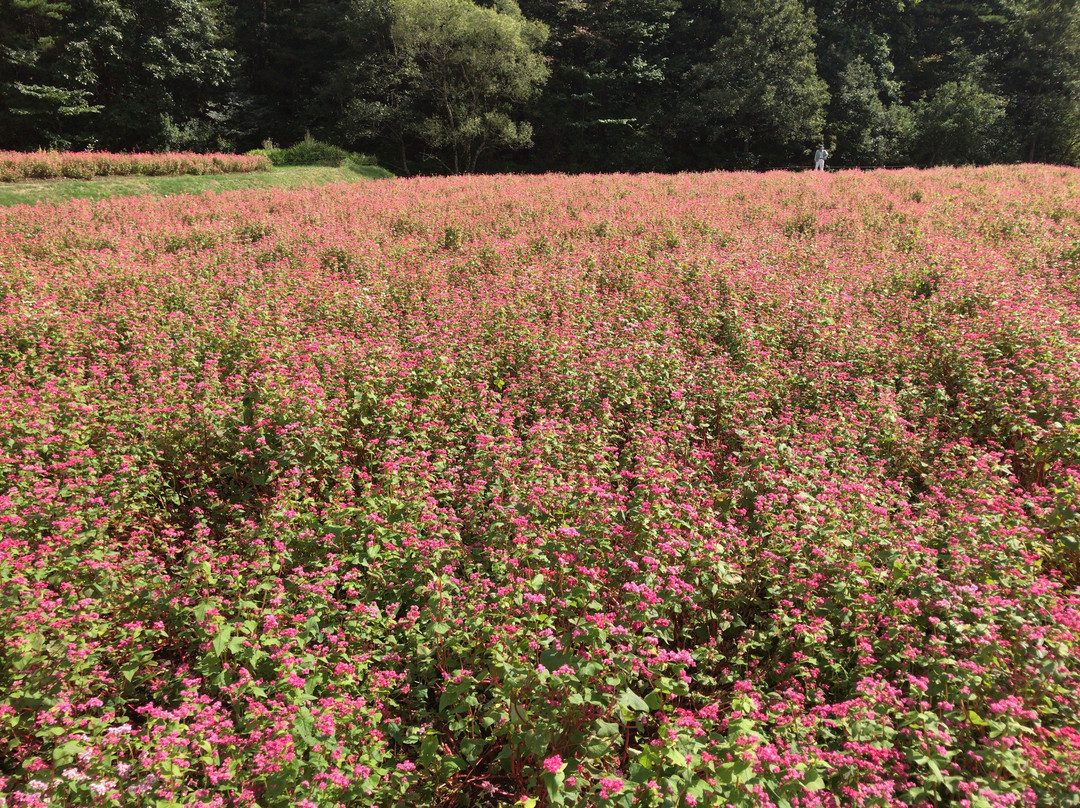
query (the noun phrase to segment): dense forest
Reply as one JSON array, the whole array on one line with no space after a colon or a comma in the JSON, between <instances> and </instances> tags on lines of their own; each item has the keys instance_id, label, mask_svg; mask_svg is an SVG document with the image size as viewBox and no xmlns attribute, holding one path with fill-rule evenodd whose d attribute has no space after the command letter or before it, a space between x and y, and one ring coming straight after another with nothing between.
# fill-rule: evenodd
<instances>
[{"instance_id":1,"label":"dense forest","mask_svg":"<svg viewBox=\"0 0 1080 808\"><path fill-rule=\"evenodd\" d=\"M0 149L243 150L311 137L374 154L396 172L682 170L806 165L819 142L832 150L831 164L854 166L1031 161L1080 162L1080 0L519 0L494 0L494 5L454 0L0 0Z\"/></svg>"}]
</instances>

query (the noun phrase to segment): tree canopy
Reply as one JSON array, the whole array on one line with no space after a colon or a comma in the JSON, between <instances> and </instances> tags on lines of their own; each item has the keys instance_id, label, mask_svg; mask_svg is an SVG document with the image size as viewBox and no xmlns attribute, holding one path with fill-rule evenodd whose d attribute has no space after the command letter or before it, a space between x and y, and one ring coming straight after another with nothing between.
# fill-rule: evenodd
<instances>
[{"instance_id":1,"label":"tree canopy","mask_svg":"<svg viewBox=\"0 0 1080 808\"><path fill-rule=\"evenodd\" d=\"M545 25L524 19L514 0L501 0L495 8L482 7L468 0L394 0L391 35L406 87L405 99L417 109L412 130L433 153L446 155L441 160L451 172L475 171L480 155L491 147L520 148L532 145L532 124L511 118L512 108L532 98L550 72L537 50L548 34Z\"/></svg>"},{"instance_id":2,"label":"tree canopy","mask_svg":"<svg viewBox=\"0 0 1080 808\"><path fill-rule=\"evenodd\" d=\"M798 0L722 0L717 9L722 22L718 36L702 60L690 68L684 94L682 116L694 142L706 144L711 163L734 168L753 168L762 153L781 153L792 144L805 144L820 139L828 93L825 83L817 75L813 40L815 29L813 14Z\"/></svg>"},{"instance_id":3,"label":"tree canopy","mask_svg":"<svg viewBox=\"0 0 1080 808\"><path fill-rule=\"evenodd\" d=\"M1032 161L1080 163L1080 0L518 0L396 0L0 0L0 148L250 149L269 139L285 146L309 134L348 148L372 152L397 172L502 170L637 171L805 165L819 140L829 145L833 166Z\"/></svg>"}]
</instances>

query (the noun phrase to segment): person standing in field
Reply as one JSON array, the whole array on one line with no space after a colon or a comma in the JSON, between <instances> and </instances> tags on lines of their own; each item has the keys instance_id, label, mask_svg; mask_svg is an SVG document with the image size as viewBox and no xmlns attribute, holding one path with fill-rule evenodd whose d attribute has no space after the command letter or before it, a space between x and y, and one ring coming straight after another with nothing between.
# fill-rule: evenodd
<instances>
[{"instance_id":1,"label":"person standing in field","mask_svg":"<svg viewBox=\"0 0 1080 808\"><path fill-rule=\"evenodd\" d=\"M822 143L815 152L814 157L814 170L825 171L825 161L829 158L829 153Z\"/></svg>"}]
</instances>

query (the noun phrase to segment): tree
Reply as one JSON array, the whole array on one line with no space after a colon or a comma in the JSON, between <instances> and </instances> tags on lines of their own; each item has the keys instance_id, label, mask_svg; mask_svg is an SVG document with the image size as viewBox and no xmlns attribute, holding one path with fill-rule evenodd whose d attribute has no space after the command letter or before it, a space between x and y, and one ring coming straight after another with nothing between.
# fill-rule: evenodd
<instances>
[{"instance_id":1,"label":"tree","mask_svg":"<svg viewBox=\"0 0 1080 808\"><path fill-rule=\"evenodd\" d=\"M72 0L62 3L43 0L0 0L5 6L0 29L0 97L11 120L24 123L11 136L22 148L44 146L77 148L88 146L131 149L192 148L214 145L218 123L213 116L228 75L231 54L223 46L213 7L200 0Z\"/></svg>"},{"instance_id":2,"label":"tree","mask_svg":"<svg viewBox=\"0 0 1080 808\"><path fill-rule=\"evenodd\" d=\"M681 74L680 61L683 49L673 43L674 27L681 4L678 0L603 0L591 2L566 2L562 0L521 0L524 13L549 25L550 33L544 52L551 57L552 76L531 108L537 124L538 158L546 165L563 170L637 170L663 168L665 160L662 137L673 81Z\"/></svg>"},{"instance_id":3,"label":"tree","mask_svg":"<svg viewBox=\"0 0 1080 808\"><path fill-rule=\"evenodd\" d=\"M879 92L887 93L896 88L890 85L894 68L891 54L898 36L906 34L905 22L913 6L917 6L921 0L809 0L809 5L813 9L818 30L817 43L818 72L833 92L840 86L842 74L849 64L860 58L868 64L881 82ZM882 98L887 102L893 98Z\"/></svg>"},{"instance_id":4,"label":"tree","mask_svg":"<svg viewBox=\"0 0 1080 808\"><path fill-rule=\"evenodd\" d=\"M378 153L385 164L406 175L412 173L408 153L417 141L414 133L418 131L423 118L414 94L421 82L417 66L397 54L391 32L394 21L393 0L350 0L350 11L343 22L347 45L347 55L338 63L332 82L341 88L344 105L335 136L338 141L357 148Z\"/></svg>"},{"instance_id":5,"label":"tree","mask_svg":"<svg viewBox=\"0 0 1080 808\"><path fill-rule=\"evenodd\" d=\"M89 44L89 62L98 78L93 97L104 108L95 121L97 138L102 142L139 149L203 148L216 146L218 120L223 113L224 95L233 55L225 45L216 13L210 3L199 0L127 0L123 3L91 0L78 37Z\"/></svg>"},{"instance_id":6,"label":"tree","mask_svg":"<svg viewBox=\"0 0 1080 808\"><path fill-rule=\"evenodd\" d=\"M90 91L82 74L72 75L63 65L66 26L71 9L67 3L50 0L0 0L0 148L34 148L42 146L63 145L63 132L72 120L79 121L100 109L90 102Z\"/></svg>"},{"instance_id":7,"label":"tree","mask_svg":"<svg viewBox=\"0 0 1080 808\"><path fill-rule=\"evenodd\" d=\"M454 173L475 171L480 155L494 147L516 149L531 146L532 124L510 117L513 109L533 97L550 72L538 50L547 36L546 26L523 18L514 0L501 0L497 8L480 7L469 0L394 0L391 33L402 81L393 104L413 108L417 114L398 113L430 149L444 156L443 164Z\"/></svg>"},{"instance_id":8,"label":"tree","mask_svg":"<svg viewBox=\"0 0 1080 808\"><path fill-rule=\"evenodd\" d=\"M233 72L232 89L238 104L233 123L238 139L247 146L257 146L268 138L284 145L296 142L308 132L325 139L338 139L341 120L356 91L355 80L367 81L370 77L356 74L368 57L365 47L358 47L358 34L369 22L371 3L360 0L263 0L257 3L229 0L232 5L233 44L237 52L237 69Z\"/></svg>"},{"instance_id":9,"label":"tree","mask_svg":"<svg viewBox=\"0 0 1080 808\"><path fill-rule=\"evenodd\" d=\"M899 161L907 152L912 134L911 110L899 103L887 104L882 101L880 88L881 82L870 65L859 56L841 72L838 89L834 93L831 106L835 112L831 122L838 143L837 156L845 165L883 165Z\"/></svg>"},{"instance_id":10,"label":"tree","mask_svg":"<svg viewBox=\"0 0 1080 808\"><path fill-rule=\"evenodd\" d=\"M684 130L695 145L709 149L716 164L727 167L751 168L764 156L782 155L795 142L809 143L820 138L828 95L825 83L817 76L814 51L815 24L813 15L796 0L722 0L719 19L723 20L723 31L709 51L707 60L695 65L689 72L681 118Z\"/></svg>"},{"instance_id":11,"label":"tree","mask_svg":"<svg viewBox=\"0 0 1080 808\"><path fill-rule=\"evenodd\" d=\"M1000 71L1003 87L1010 101L1008 112L1012 127L1022 145L1021 155L1030 162L1036 159L1075 163L1080 161L1080 4L1075 0L1016 0L1010 5L1011 19L1009 24L1010 46L1002 61Z\"/></svg>"},{"instance_id":12,"label":"tree","mask_svg":"<svg viewBox=\"0 0 1080 808\"><path fill-rule=\"evenodd\" d=\"M1002 162L1007 148L1007 143L1001 126L1005 118L1007 104L1006 99L985 88L981 80L981 71L976 67L971 73L955 81L946 82L925 98L914 105L915 125L917 133L916 157L928 164L956 164Z\"/></svg>"},{"instance_id":13,"label":"tree","mask_svg":"<svg viewBox=\"0 0 1080 808\"><path fill-rule=\"evenodd\" d=\"M907 33L903 39L903 49L896 54L897 73L910 102L929 96L939 87L949 82L960 81L972 74L973 69L983 71L979 81L984 83L992 77L1009 41L1007 0L922 0L912 7L907 19Z\"/></svg>"}]
</instances>

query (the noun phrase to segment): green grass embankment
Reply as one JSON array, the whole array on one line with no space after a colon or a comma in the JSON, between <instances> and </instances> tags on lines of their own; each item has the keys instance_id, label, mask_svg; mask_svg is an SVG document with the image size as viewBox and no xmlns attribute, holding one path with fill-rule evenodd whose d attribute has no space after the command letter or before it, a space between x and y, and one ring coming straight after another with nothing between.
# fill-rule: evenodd
<instances>
[{"instance_id":1,"label":"green grass embankment","mask_svg":"<svg viewBox=\"0 0 1080 808\"><path fill-rule=\"evenodd\" d=\"M163 177L131 176L98 178L90 180L39 180L0 184L0 206L46 202L59 202L71 199L100 199L117 196L152 195L173 195L223 191L252 188L292 188L361 181L393 177L391 173L378 166L350 166L334 167L314 166L277 167L269 171L238 174L171 176Z\"/></svg>"}]
</instances>

